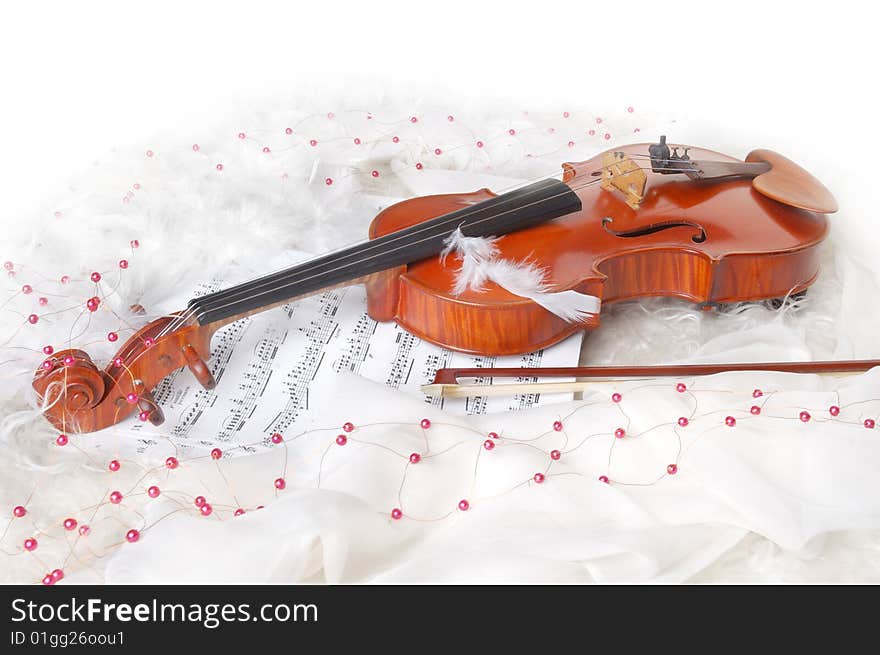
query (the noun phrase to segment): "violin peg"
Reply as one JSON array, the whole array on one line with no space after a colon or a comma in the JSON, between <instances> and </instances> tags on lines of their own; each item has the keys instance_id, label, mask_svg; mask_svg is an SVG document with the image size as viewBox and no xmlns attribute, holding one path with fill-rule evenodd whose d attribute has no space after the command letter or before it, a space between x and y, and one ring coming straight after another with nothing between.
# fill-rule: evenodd
<instances>
[{"instance_id":1,"label":"violin peg","mask_svg":"<svg viewBox=\"0 0 880 655\"><path fill-rule=\"evenodd\" d=\"M203 387L208 390L212 389L216 386L216 382L212 374L203 360L191 345L187 344L182 350L189 369Z\"/></svg>"},{"instance_id":2,"label":"violin peg","mask_svg":"<svg viewBox=\"0 0 880 655\"><path fill-rule=\"evenodd\" d=\"M141 412L147 412L150 423L157 427L165 422L164 412L158 404L150 391L141 391L138 395L138 407Z\"/></svg>"}]
</instances>

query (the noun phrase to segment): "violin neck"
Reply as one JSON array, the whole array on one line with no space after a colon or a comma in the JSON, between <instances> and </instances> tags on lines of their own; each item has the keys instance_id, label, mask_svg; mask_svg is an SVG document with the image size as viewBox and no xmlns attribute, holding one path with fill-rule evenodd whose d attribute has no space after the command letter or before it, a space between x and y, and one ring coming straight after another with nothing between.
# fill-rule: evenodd
<instances>
[{"instance_id":1,"label":"violin neck","mask_svg":"<svg viewBox=\"0 0 880 655\"><path fill-rule=\"evenodd\" d=\"M436 255L443 250L450 235L459 228L466 237L481 237L499 235L531 226L581 209L581 200L568 185L555 179L547 179L378 238L309 260L293 267L205 296L191 300L188 305L189 312L199 324L219 327L233 321L286 303L292 300L328 290L361 282L373 275Z\"/></svg>"}]
</instances>

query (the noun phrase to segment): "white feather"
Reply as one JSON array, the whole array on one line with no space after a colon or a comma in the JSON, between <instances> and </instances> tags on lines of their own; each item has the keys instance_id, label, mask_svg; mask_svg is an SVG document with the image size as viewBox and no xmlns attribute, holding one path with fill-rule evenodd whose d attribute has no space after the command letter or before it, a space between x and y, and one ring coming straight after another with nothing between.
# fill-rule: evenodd
<instances>
[{"instance_id":1,"label":"white feather","mask_svg":"<svg viewBox=\"0 0 880 655\"><path fill-rule=\"evenodd\" d=\"M494 237L466 237L459 227L445 239L445 247L441 254L441 262L445 264L447 256L453 252L461 256L461 266L457 272L452 292L458 296L467 290L484 291L486 282L491 281L512 294L530 299L554 314L569 322L579 322L600 311L601 303L600 298L570 290L552 292L546 283L546 272L535 263L526 261L514 262L498 258L499 250Z\"/></svg>"}]
</instances>

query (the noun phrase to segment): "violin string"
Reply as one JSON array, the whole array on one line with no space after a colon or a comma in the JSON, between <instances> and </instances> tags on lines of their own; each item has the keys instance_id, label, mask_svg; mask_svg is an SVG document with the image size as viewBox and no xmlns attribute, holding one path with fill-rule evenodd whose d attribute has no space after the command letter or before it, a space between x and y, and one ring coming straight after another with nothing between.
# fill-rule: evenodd
<instances>
[{"instance_id":1,"label":"violin string","mask_svg":"<svg viewBox=\"0 0 880 655\"><path fill-rule=\"evenodd\" d=\"M248 300L291 287L316 278L354 266L359 266L367 262L434 239L440 236L454 224L461 224L463 217L459 216L431 226L433 228L442 228L439 233L430 235L415 241L409 241L395 248L385 249L378 253L339 265L329 270L291 280L279 285L273 286L265 290L209 309L196 308L197 319L202 317L209 311L218 311L239 304L244 300ZM471 222L468 226L478 225L521 209L544 203L548 201L565 195L575 190L602 181L598 179L587 182L584 186L570 188L565 192L523 205L519 204L514 208ZM298 271L292 271L294 275Z\"/></svg>"},{"instance_id":2,"label":"violin string","mask_svg":"<svg viewBox=\"0 0 880 655\"><path fill-rule=\"evenodd\" d=\"M260 279L242 283L243 288L225 299L231 301L215 307L211 307L209 311L218 311L247 300L306 282L322 275L326 275L374 259L379 256L399 251L403 248L419 244L437 238L438 234L433 234L420 240L406 243L402 246L391 250L383 250L378 254L355 261L344 263L336 267L307 277L290 280L278 280L286 283L274 286L255 294L252 292L273 283L268 279L260 285ZM363 242L335 251L341 253L347 250L357 249L349 256L357 256L379 247L390 245L397 241L439 228L445 229L455 223L464 221L467 217L480 211L478 202L472 212L426 226L421 230L391 240L378 243L373 240ZM598 177L580 185L571 187L565 192L507 210L474 222L472 225L479 224L519 209L525 208L548 201L601 182L605 179ZM197 320L207 313L207 308L196 305L183 312L159 333L157 337L163 336L183 325L195 316ZM689 169L674 167L650 168L637 166L635 170L643 170L668 171L677 173L698 172L697 168ZM283 269L266 277L270 278L287 270L293 275L311 272L319 263L312 267L298 270ZM600 166L598 172L613 166L618 162ZM234 287L217 293L222 294L234 291ZM318 259L325 259L328 255L320 255ZM513 187L523 187L522 183ZM624 171L622 175L633 171ZM366 246L362 249L358 249L361 245ZM539 179L553 179L544 177ZM308 267L309 262L303 264ZM521 201L522 197L515 199ZM590 174L595 175L596 171Z\"/></svg>"}]
</instances>

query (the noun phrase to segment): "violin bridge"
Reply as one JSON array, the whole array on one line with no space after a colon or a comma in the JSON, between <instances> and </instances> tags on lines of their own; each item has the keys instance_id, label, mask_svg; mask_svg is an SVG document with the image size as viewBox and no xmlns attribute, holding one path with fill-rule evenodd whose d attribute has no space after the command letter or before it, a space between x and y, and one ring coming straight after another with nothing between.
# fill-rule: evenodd
<instances>
[{"instance_id":1,"label":"violin bridge","mask_svg":"<svg viewBox=\"0 0 880 655\"><path fill-rule=\"evenodd\" d=\"M647 178L645 172L631 159L625 153L618 151L604 153L602 160L602 176L601 187L609 192L618 191L624 195L626 202L632 209L637 210L643 200Z\"/></svg>"}]
</instances>

